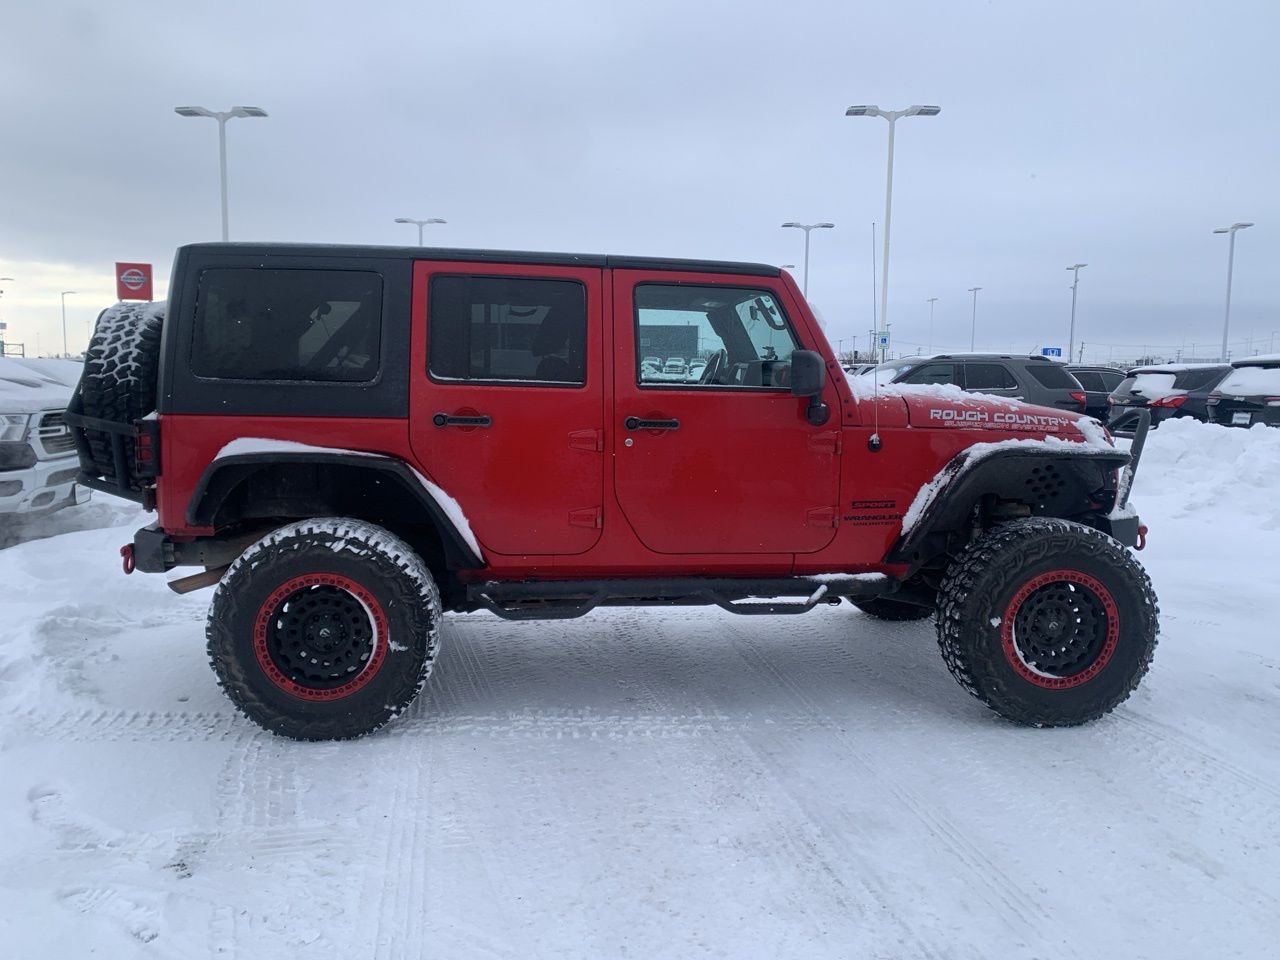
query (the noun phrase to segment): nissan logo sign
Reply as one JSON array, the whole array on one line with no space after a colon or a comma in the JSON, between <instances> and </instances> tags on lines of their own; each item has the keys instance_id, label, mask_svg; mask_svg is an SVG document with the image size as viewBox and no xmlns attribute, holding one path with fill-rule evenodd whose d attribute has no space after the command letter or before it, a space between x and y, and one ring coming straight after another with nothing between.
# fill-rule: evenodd
<instances>
[{"instance_id":1,"label":"nissan logo sign","mask_svg":"<svg viewBox=\"0 0 1280 960\"><path fill-rule=\"evenodd\" d=\"M139 290L146 284L146 278L142 271L135 268L131 268L120 273L120 280L123 285L130 290L135 291Z\"/></svg>"}]
</instances>

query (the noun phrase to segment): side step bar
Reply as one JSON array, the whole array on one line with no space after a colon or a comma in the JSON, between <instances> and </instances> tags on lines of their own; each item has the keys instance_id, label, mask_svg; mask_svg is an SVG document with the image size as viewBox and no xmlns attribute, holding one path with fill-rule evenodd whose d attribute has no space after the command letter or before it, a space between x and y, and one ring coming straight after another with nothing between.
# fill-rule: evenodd
<instances>
[{"instance_id":1,"label":"side step bar","mask_svg":"<svg viewBox=\"0 0 1280 960\"><path fill-rule=\"evenodd\" d=\"M472 609L486 609L506 620L570 619L583 616L600 605L655 606L715 605L737 615L787 615L807 612L821 602L838 603L840 599L865 600L895 592L899 582L882 574L830 574L812 577L763 579L755 578L723 578L624 579L581 581L519 582L490 582L467 585L467 598ZM797 598L789 601L777 601L783 596Z\"/></svg>"}]
</instances>

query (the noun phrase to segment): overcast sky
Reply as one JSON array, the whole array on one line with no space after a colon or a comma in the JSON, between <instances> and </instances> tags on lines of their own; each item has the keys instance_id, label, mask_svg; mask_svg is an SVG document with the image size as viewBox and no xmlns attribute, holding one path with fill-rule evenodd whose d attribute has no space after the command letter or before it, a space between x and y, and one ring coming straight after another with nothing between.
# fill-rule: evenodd
<instances>
[{"instance_id":1,"label":"overcast sky","mask_svg":"<svg viewBox=\"0 0 1280 960\"><path fill-rule=\"evenodd\" d=\"M972 286L978 285L978 347L1022 350L1067 343L1070 264L1082 261L1077 328L1088 358L1135 356L1144 345L1204 347L1221 339L1228 243L1211 230L1240 220L1258 223L1237 236L1232 323L1233 352L1267 348L1280 326L1280 190L1280 72L1276 58L1280 5L1270 2L946 2L545 2L107 3L7 3L0 38L0 277L0 314L11 339L60 347L59 292L67 289L70 349L83 349L87 322L113 300L113 261L154 261L162 293L175 246L219 237L216 123L175 116L174 105L261 105L271 116L228 124L232 239L410 244L415 228L393 224L395 216L447 218L428 238L441 245L680 256L802 264L804 236L781 222L834 220L837 229L813 233L809 294L835 339L866 336L873 317L871 222L883 227L887 123L843 116L849 104L940 104L942 115L898 122L889 312L896 348L910 353L929 344L928 297L938 297L933 348L968 348Z\"/></svg>"}]
</instances>

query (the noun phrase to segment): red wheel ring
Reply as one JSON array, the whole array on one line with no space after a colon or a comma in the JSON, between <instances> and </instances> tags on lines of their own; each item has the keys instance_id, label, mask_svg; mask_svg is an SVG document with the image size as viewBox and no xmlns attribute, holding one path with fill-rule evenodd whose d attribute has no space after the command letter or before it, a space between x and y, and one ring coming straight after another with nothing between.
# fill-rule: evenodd
<instances>
[{"instance_id":1,"label":"red wheel ring","mask_svg":"<svg viewBox=\"0 0 1280 960\"><path fill-rule=\"evenodd\" d=\"M1118 644L1120 624L1117 606L1110 592L1098 579L1076 570L1060 569L1044 573L1026 582L1011 598L1001 622L1001 641L1006 660L1022 678L1039 687L1050 689L1069 689L1086 683L1103 670L1111 659ZM1054 645L1063 644L1059 653L1070 656L1072 643L1079 645L1081 624L1087 618L1094 634L1082 655L1086 657L1093 646L1098 647L1096 654L1076 672L1058 675L1039 670L1030 664L1019 647L1017 627L1022 613L1022 626L1029 633L1040 625L1025 615L1024 606L1038 591L1065 585L1068 591L1082 590L1080 601L1089 608L1085 612L1076 607L1072 612L1081 614L1072 626L1072 634L1065 637L1057 633L1043 642ZM1051 621L1047 626L1061 630L1059 624ZM1053 612L1059 616L1067 611L1059 609ZM1096 623L1100 614L1105 623Z\"/></svg>"},{"instance_id":2,"label":"red wheel ring","mask_svg":"<svg viewBox=\"0 0 1280 960\"><path fill-rule=\"evenodd\" d=\"M293 578L278 586L262 603L254 622L253 643L258 665L275 685L291 695L308 701L331 701L347 697L364 687L376 676L385 658L389 645L389 625L381 604L365 587L349 578L330 573L314 573ZM362 668L347 682L334 686L309 686L296 681L285 674L272 655L272 621L277 618L286 602L303 592L318 587L328 587L346 593L362 607L372 628L372 649Z\"/></svg>"}]
</instances>

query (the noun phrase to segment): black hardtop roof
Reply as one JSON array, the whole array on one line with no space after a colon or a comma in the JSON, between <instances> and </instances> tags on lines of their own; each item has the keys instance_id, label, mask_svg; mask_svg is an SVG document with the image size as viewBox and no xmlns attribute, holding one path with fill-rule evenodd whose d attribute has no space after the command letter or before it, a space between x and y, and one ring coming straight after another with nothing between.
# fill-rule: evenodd
<instances>
[{"instance_id":1,"label":"black hardtop roof","mask_svg":"<svg viewBox=\"0 0 1280 960\"><path fill-rule=\"evenodd\" d=\"M258 257L325 257L395 259L525 264L646 270L719 273L771 277L779 277L780 267L745 262L546 252L408 246L243 242L201 243L184 245L180 251L201 254L228 253Z\"/></svg>"}]
</instances>

